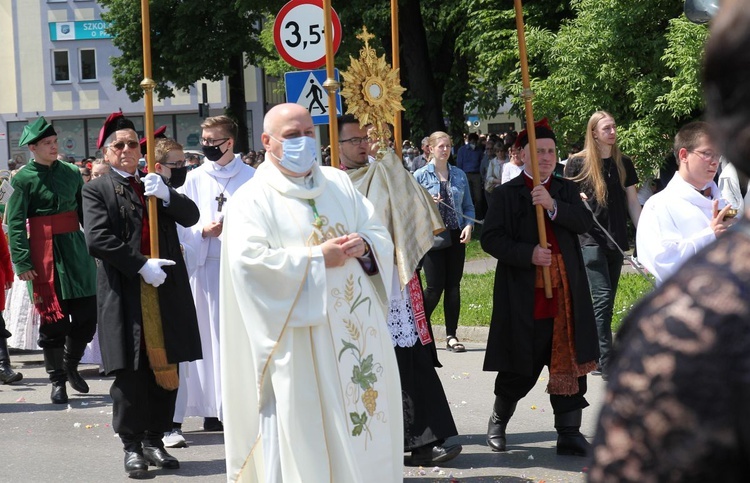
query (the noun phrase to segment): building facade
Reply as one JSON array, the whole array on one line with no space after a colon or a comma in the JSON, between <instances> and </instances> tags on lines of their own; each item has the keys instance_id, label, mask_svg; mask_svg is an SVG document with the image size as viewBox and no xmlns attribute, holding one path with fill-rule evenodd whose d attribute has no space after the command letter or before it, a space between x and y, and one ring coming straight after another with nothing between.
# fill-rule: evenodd
<instances>
[{"instance_id":1,"label":"building facade","mask_svg":"<svg viewBox=\"0 0 750 483\"><path fill-rule=\"evenodd\" d=\"M26 147L19 149L18 144L23 127L30 121L42 116L52 123L58 133L59 152L76 159L101 155L96 146L99 131L106 117L113 112L120 111L133 120L139 133L143 134L144 101L132 102L124 91L117 91L113 83L109 59L121 55L112 43L101 17L101 7L95 0L0 0L0 67L0 169L6 169L9 159L19 165L27 162L30 154ZM187 92L177 91L174 97L154 102L154 127L167 126L166 135L175 139L187 149L200 150L200 124L202 120L198 113L198 104L202 101L201 82ZM262 97L264 77L260 69L250 66L244 71L250 149L260 149L264 103ZM208 103L211 107L209 115L222 114L227 103L226 82L207 82Z\"/></svg>"}]
</instances>

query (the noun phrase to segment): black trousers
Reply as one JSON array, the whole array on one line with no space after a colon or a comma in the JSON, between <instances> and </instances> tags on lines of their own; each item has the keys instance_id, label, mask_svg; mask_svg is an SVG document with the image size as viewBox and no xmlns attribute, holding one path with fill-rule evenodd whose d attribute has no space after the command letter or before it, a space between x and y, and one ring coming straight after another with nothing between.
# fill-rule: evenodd
<instances>
[{"instance_id":1,"label":"black trousers","mask_svg":"<svg viewBox=\"0 0 750 483\"><path fill-rule=\"evenodd\" d=\"M84 297L64 300L59 298L60 304L64 317L52 323L40 324L38 345L43 348L60 348L64 347L66 336L70 337L85 344L91 342L96 331L97 315L96 296Z\"/></svg>"},{"instance_id":2,"label":"black trousers","mask_svg":"<svg viewBox=\"0 0 750 483\"><path fill-rule=\"evenodd\" d=\"M423 260L423 267L426 283L426 287L424 291L424 303L425 315L428 322L441 297L444 293L443 301L446 332L448 336L455 336L458 324L460 309L460 282L462 278L465 256L465 244L459 243L461 230L450 230L452 245L446 249L428 251Z\"/></svg>"},{"instance_id":3,"label":"black trousers","mask_svg":"<svg viewBox=\"0 0 750 483\"><path fill-rule=\"evenodd\" d=\"M534 387L545 365L549 366L551 359L552 345L553 319L534 320L533 369L531 376L508 372L499 372L495 381L495 395L509 401L519 401ZM578 378L579 390L577 394L568 396L550 394L550 402L555 414L560 414L587 407L589 405L584 396L587 390L587 380L585 375Z\"/></svg>"},{"instance_id":4,"label":"black trousers","mask_svg":"<svg viewBox=\"0 0 750 483\"><path fill-rule=\"evenodd\" d=\"M177 394L177 390L169 391L157 385L154 374L150 367L143 349L138 370L124 369L115 372L115 379L109 391L113 401L113 428L119 435L126 451L140 451L141 441L148 446L163 447L162 439L163 433L171 430Z\"/></svg>"}]
</instances>

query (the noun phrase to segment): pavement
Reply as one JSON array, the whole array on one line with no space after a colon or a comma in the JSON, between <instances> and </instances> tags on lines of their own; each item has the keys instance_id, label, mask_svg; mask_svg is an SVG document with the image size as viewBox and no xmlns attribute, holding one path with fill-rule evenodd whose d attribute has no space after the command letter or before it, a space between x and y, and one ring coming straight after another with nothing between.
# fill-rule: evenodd
<instances>
[{"instance_id":1,"label":"pavement","mask_svg":"<svg viewBox=\"0 0 750 483\"><path fill-rule=\"evenodd\" d=\"M129 481L124 474L122 447L111 426L112 406L109 391L113 378L100 377L96 366L82 364L81 369L91 388L89 395L78 394L68 387L69 405L52 405L49 400L50 386L44 369L41 351L14 351L11 355L13 368L24 373L24 380L11 385L0 385L0 441L2 448L0 459L0 482L26 482L73 481L83 483ZM404 467L404 482L418 483L455 481L469 483L492 482L584 482L587 463L585 458L555 455L556 434L553 425L553 415L545 389L547 374L543 372L539 382L527 397L520 401L516 412L508 427L508 453L493 453L485 443L486 426L494 398L492 392L494 373L483 372L484 342L472 342L466 337L466 353L448 353L440 343L437 350L443 367L438 370L460 434L447 442L463 444L463 454L443 466L431 468ZM223 433L202 431L202 418L187 418L183 426L188 448L168 450L182 463L179 470L149 470L150 474L160 482L225 482ZM593 437L596 419L604 395L604 383L600 377L589 376L588 400L592 404L584 413L582 432L589 438ZM435 334L438 341L445 340Z\"/></svg>"}]
</instances>

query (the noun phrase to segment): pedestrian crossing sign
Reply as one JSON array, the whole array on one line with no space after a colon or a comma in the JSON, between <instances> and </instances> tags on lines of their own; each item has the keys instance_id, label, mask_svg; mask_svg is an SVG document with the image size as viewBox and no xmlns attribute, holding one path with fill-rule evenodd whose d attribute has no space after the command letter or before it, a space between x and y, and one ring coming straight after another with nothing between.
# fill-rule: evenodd
<instances>
[{"instance_id":1,"label":"pedestrian crossing sign","mask_svg":"<svg viewBox=\"0 0 750 483\"><path fill-rule=\"evenodd\" d=\"M326 79L326 69L321 70L299 71L289 72L285 73L285 81L287 102L300 104L309 111L313 119L314 125L323 125L329 123L329 117L328 94L322 86ZM339 117L342 113L340 90L336 90L336 115ZM339 73L338 69L334 69L334 77L337 82L339 81Z\"/></svg>"}]
</instances>

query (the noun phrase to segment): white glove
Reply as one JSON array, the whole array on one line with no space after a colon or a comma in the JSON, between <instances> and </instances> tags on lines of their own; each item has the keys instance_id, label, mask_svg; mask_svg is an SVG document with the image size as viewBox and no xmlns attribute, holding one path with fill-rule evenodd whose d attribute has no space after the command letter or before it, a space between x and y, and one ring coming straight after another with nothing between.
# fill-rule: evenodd
<instances>
[{"instance_id":1,"label":"white glove","mask_svg":"<svg viewBox=\"0 0 750 483\"><path fill-rule=\"evenodd\" d=\"M144 179L144 196L154 196L162 200L166 203L169 203L170 199L170 193L169 189L163 180L161 176L155 173L148 173Z\"/></svg>"},{"instance_id":2,"label":"white glove","mask_svg":"<svg viewBox=\"0 0 750 483\"><path fill-rule=\"evenodd\" d=\"M165 259L151 258L153 259L148 259L138 272L147 284L157 287L165 282L167 275L161 267L175 265L175 262L171 260Z\"/></svg>"}]
</instances>

